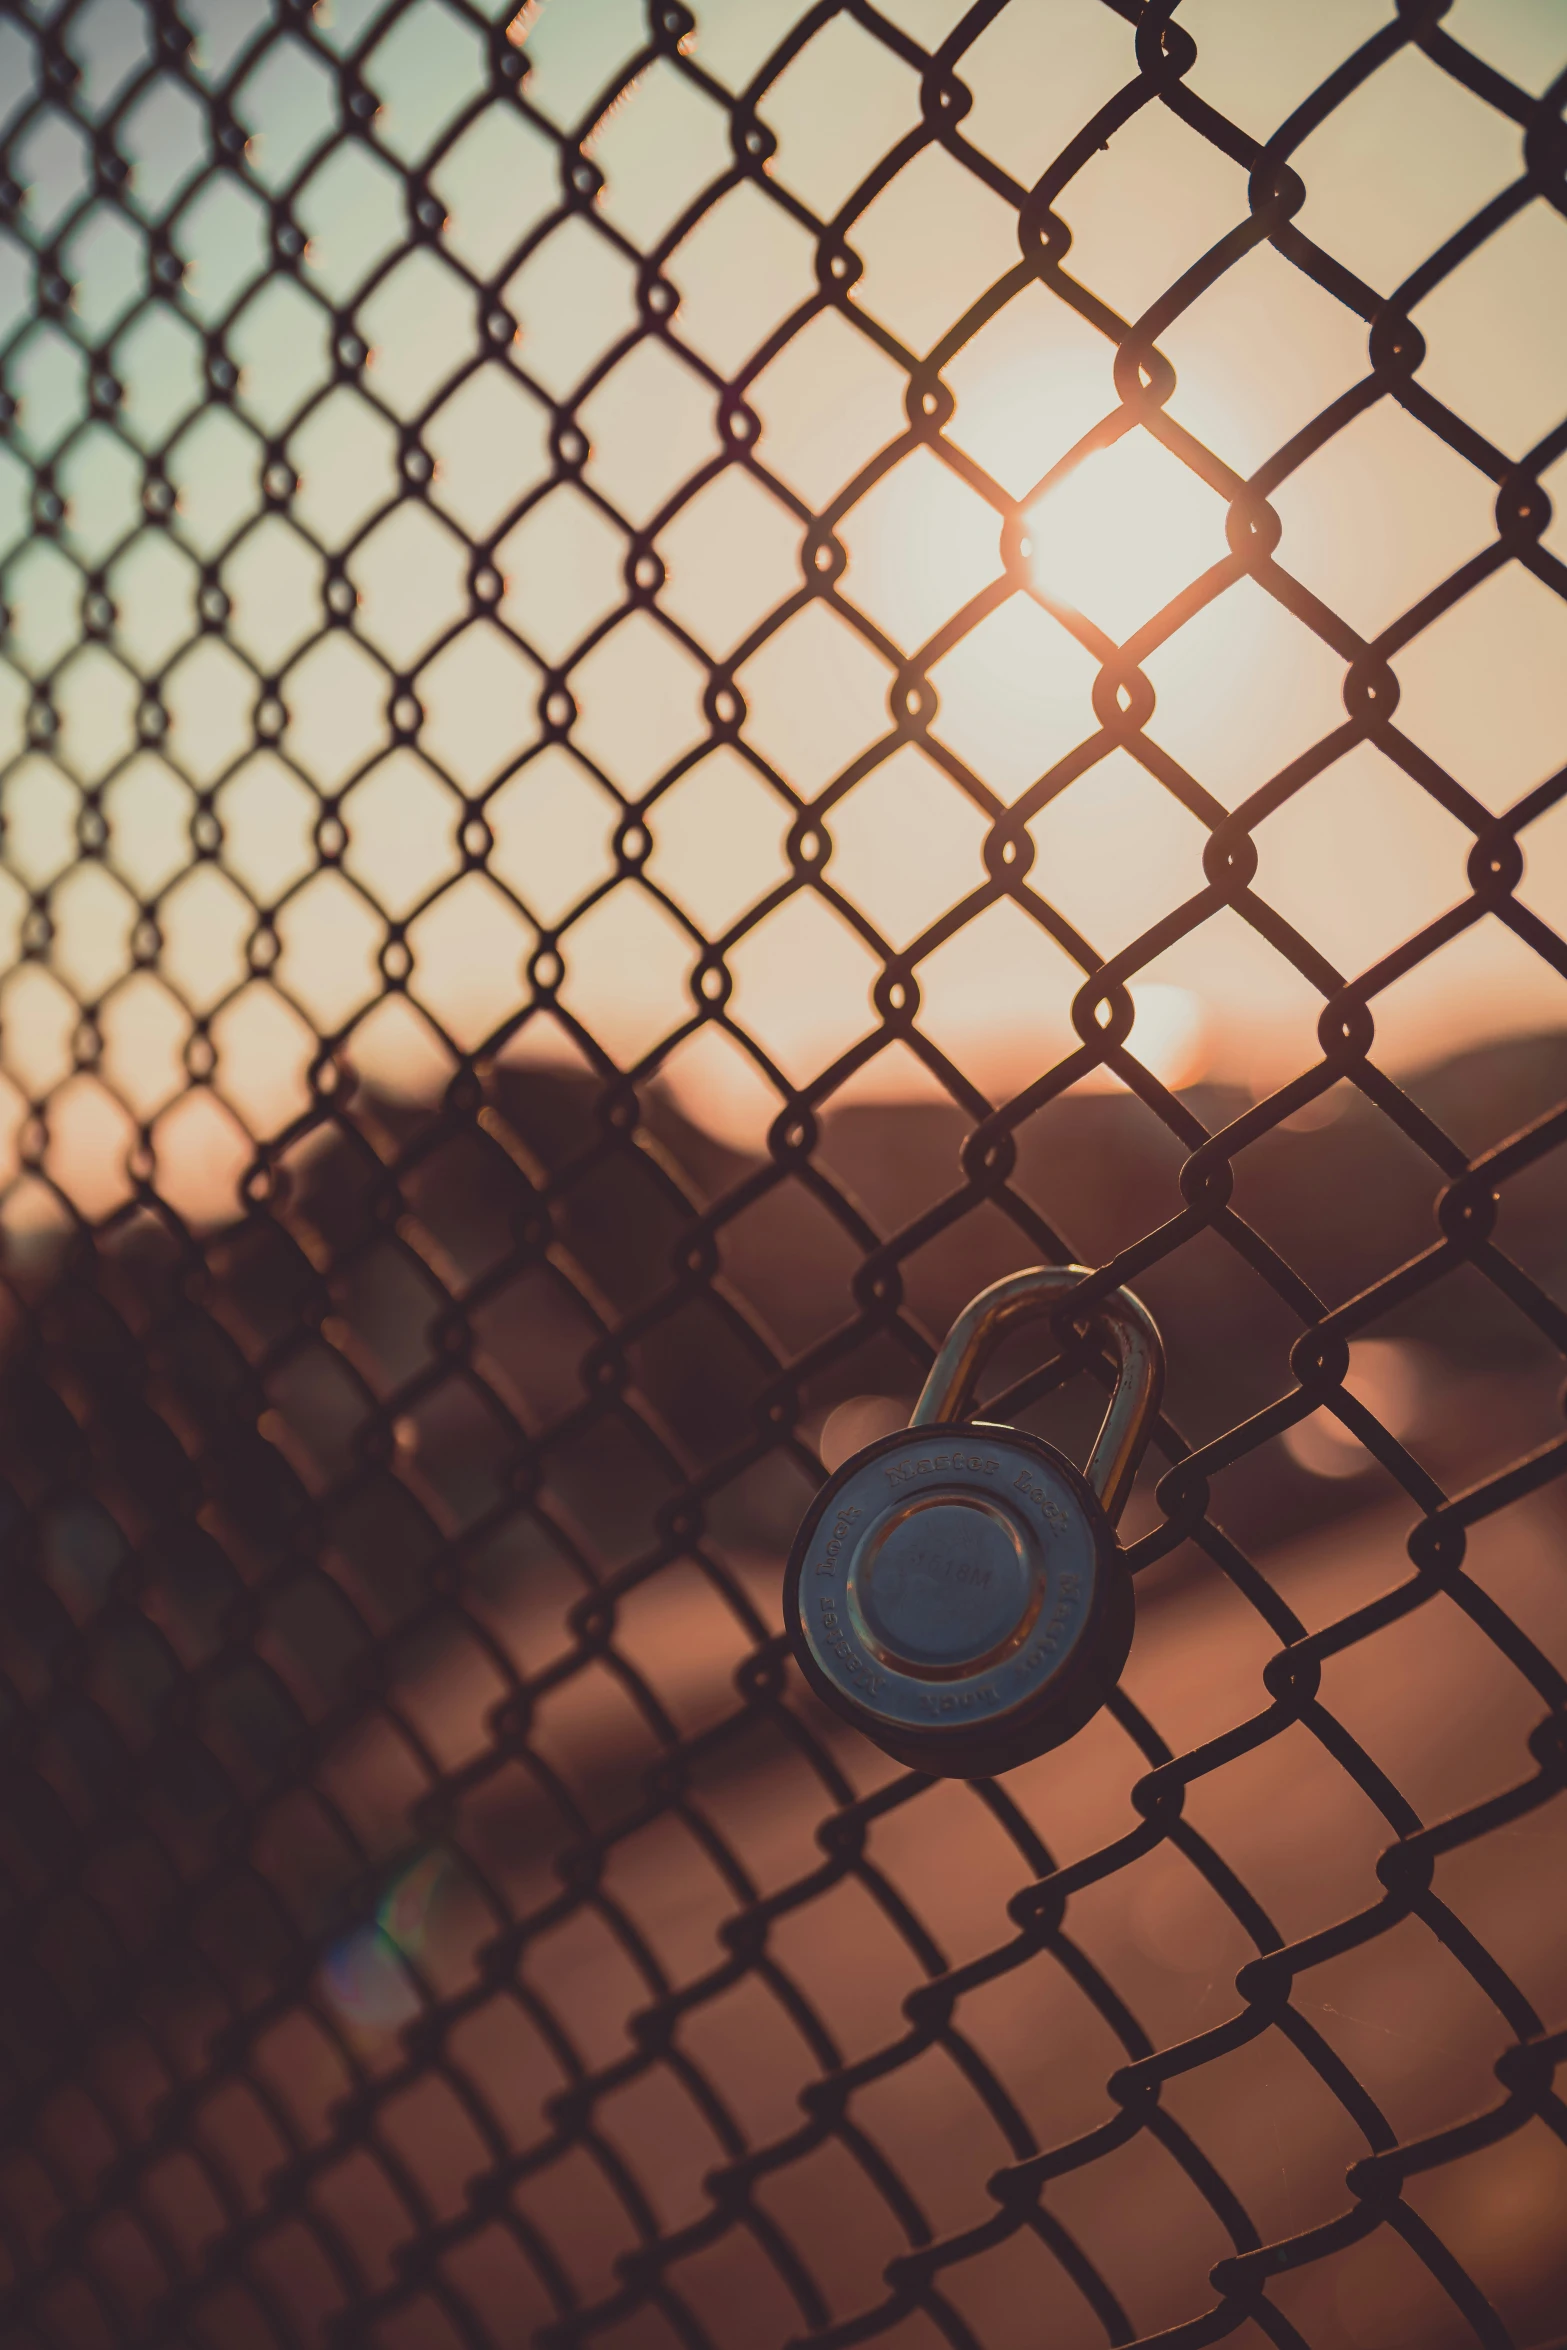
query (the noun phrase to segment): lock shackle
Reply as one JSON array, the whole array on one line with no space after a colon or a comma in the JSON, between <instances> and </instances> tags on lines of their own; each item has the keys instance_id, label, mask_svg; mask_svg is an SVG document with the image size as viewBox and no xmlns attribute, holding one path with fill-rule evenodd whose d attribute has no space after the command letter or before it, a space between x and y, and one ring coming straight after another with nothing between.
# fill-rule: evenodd
<instances>
[{"instance_id":1,"label":"lock shackle","mask_svg":"<svg viewBox=\"0 0 1567 2350\"><path fill-rule=\"evenodd\" d=\"M1116 1360L1118 1379L1086 1466L1086 1476L1112 1526L1118 1519L1163 1396L1164 1354L1157 1326L1141 1301L1126 1289L1115 1289L1071 1317L1073 1329L1106 1343ZM1002 1337L1018 1324L1055 1316L1091 1274L1087 1267L1032 1267L1003 1278L981 1292L957 1318L936 1356L910 1418L910 1427L961 1421L971 1408L978 1377Z\"/></svg>"}]
</instances>

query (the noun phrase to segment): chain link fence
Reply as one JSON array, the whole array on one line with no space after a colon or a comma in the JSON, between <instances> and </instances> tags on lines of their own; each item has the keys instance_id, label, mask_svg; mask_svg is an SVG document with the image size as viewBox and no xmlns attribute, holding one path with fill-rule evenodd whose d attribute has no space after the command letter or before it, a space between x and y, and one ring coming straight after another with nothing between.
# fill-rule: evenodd
<instances>
[{"instance_id":1,"label":"chain link fence","mask_svg":"<svg viewBox=\"0 0 1567 2350\"><path fill-rule=\"evenodd\" d=\"M7 2342L22 2346L943 2343L1543 2344L1567 2308L1567 1961L1560 1357L1567 1344L1559 676L1567 574L1548 491L1567 446L1557 256L1567 235L1560 23L1550 6L1176 7L1173 0L548 5L507 22L464 0L38 4L0 21L5 893L4 1686ZM1046 1258L1139 1288L1171 1342L1170 1406L1126 1523L1140 1627L1123 1690L1065 1751L973 1788L900 1773L813 1704L777 1628L781 1556L827 1456L894 1425L952 1312L1001 1269ZM1262 1079L1177 1066L1197 953L1225 938L1232 1008L1281 986L1305 1024ZM1081 1441L1093 1378L1016 1359L993 1409ZM1010 419L1058 438L1010 472L984 435L996 334L1017 324ZM1411 983L1456 969L1417 1050L1384 1051ZM1310 662L1330 681L1281 757L1258 748ZM1082 481L1119 483L1128 520L1057 523ZM1360 589L1392 561L1421 575L1370 620ZM1341 599L1311 569L1312 529L1339 543ZM1506 966L1511 1034L1473 1025ZM1052 831L1117 775L1095 833ZM1348 492L1289 499L1352 449ZM1441 840L1430 904L1405 888L1428 838ZM1208 733L1182 749L1181 693L1208 696ZM1212 548L1187 558L1183 497L1211 517ZM1447 292L1502 291L1438 336ZM984 731L1010 692L1027 704L1009 745ZM1349 900L1394 926L1359 952ZM952 954L1003 939L954 993Z\"/></svg>"}]
</instances>

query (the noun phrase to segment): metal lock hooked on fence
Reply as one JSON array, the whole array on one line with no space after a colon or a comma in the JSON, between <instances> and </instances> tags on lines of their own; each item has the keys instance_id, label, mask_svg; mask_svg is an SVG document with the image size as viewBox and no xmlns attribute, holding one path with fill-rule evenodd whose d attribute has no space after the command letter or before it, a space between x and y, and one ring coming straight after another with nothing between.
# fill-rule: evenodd
<instances>
[{"instance_id":1,"label":"metal lock hooked on fence","mask_svg":"<svg viewBox=\"0 0 1567 2350\"><path fill-rule=\"evenodd\" d=\"M1134 1611L1130 1577L1112 1531L1160 1409L1164 1364L1160 1334L1144 1306L1125 1289L1093 1302L1075 1327L1107 1343L1117 1359L1118 1381L1084 1473L1044 1440L1004 1424L965 1421L980 1371L1004 1333L1022 1322L1049 1316L1087 1276L1084 1267L1030 1268L988 1287L960 1314L936 1358L906 1429L865 1447L830 1476L799 1529L785 1573L784 1615L792 1650L821 1698L899 1761L942 1776L979 1777L1006 1770L1062 1742L1096 1713L1116 1685L1130 1646Z\"/></svg>"}]
</instances>

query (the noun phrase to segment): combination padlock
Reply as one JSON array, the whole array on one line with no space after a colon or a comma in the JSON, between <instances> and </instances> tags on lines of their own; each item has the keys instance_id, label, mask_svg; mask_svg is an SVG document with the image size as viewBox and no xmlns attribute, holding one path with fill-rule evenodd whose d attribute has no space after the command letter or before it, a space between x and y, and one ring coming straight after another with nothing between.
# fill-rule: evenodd
<instances>
[{"instance_id":1,"label":"combination padlock","mask_svg":"<svg viewBox=\"0 0 1567 2350\"><path fill-rule=\"evenodd\" d=\"M981 1293L958 1318L937 1356L906 1429L866 1446L829 1477L799 1529L785 1573L784 1612L790 1643L817 1694L899 1762L938 1775L971 1778L1002 1772L1060 1743L1093 1716L1115 1687L1131 1644L1134 1606L1130 1579L1113 1530L1159 1410L1163 1386L1163 1346L1149 1312L1125 1289L1096 1301L1074 1326L1112 1349L1120 1375L1084 1473L1044 1440L1006 1425L965 1420L983 1364L1003 1334L1022 1321L1051 1316L1087 1276L1082 1267L1033 1268L1005 1278Z\"/></svg>"}]
</instances>

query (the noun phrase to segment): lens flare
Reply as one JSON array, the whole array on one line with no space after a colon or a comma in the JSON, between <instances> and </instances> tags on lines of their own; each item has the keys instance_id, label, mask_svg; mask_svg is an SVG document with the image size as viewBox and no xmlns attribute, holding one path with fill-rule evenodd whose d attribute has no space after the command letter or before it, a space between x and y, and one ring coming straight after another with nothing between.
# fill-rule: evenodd
<instances>
[{"instance_id":1,"label":"lens flare","mask_svg":"<svg viewBox=\"0 0 1567 2350\"><path fill-rule=\"evenodd\" d=\"M435 1908L448 1866L445 1854L437 1852L427 1855L388 1887L371 1920L349 1931L330 1948L322 1964L322 1982L328 1998L346 2022L371 2031L393 2031L412 2019L421 2003L407 1962L426 1948Z\"/></svg>"}]
</instances>

